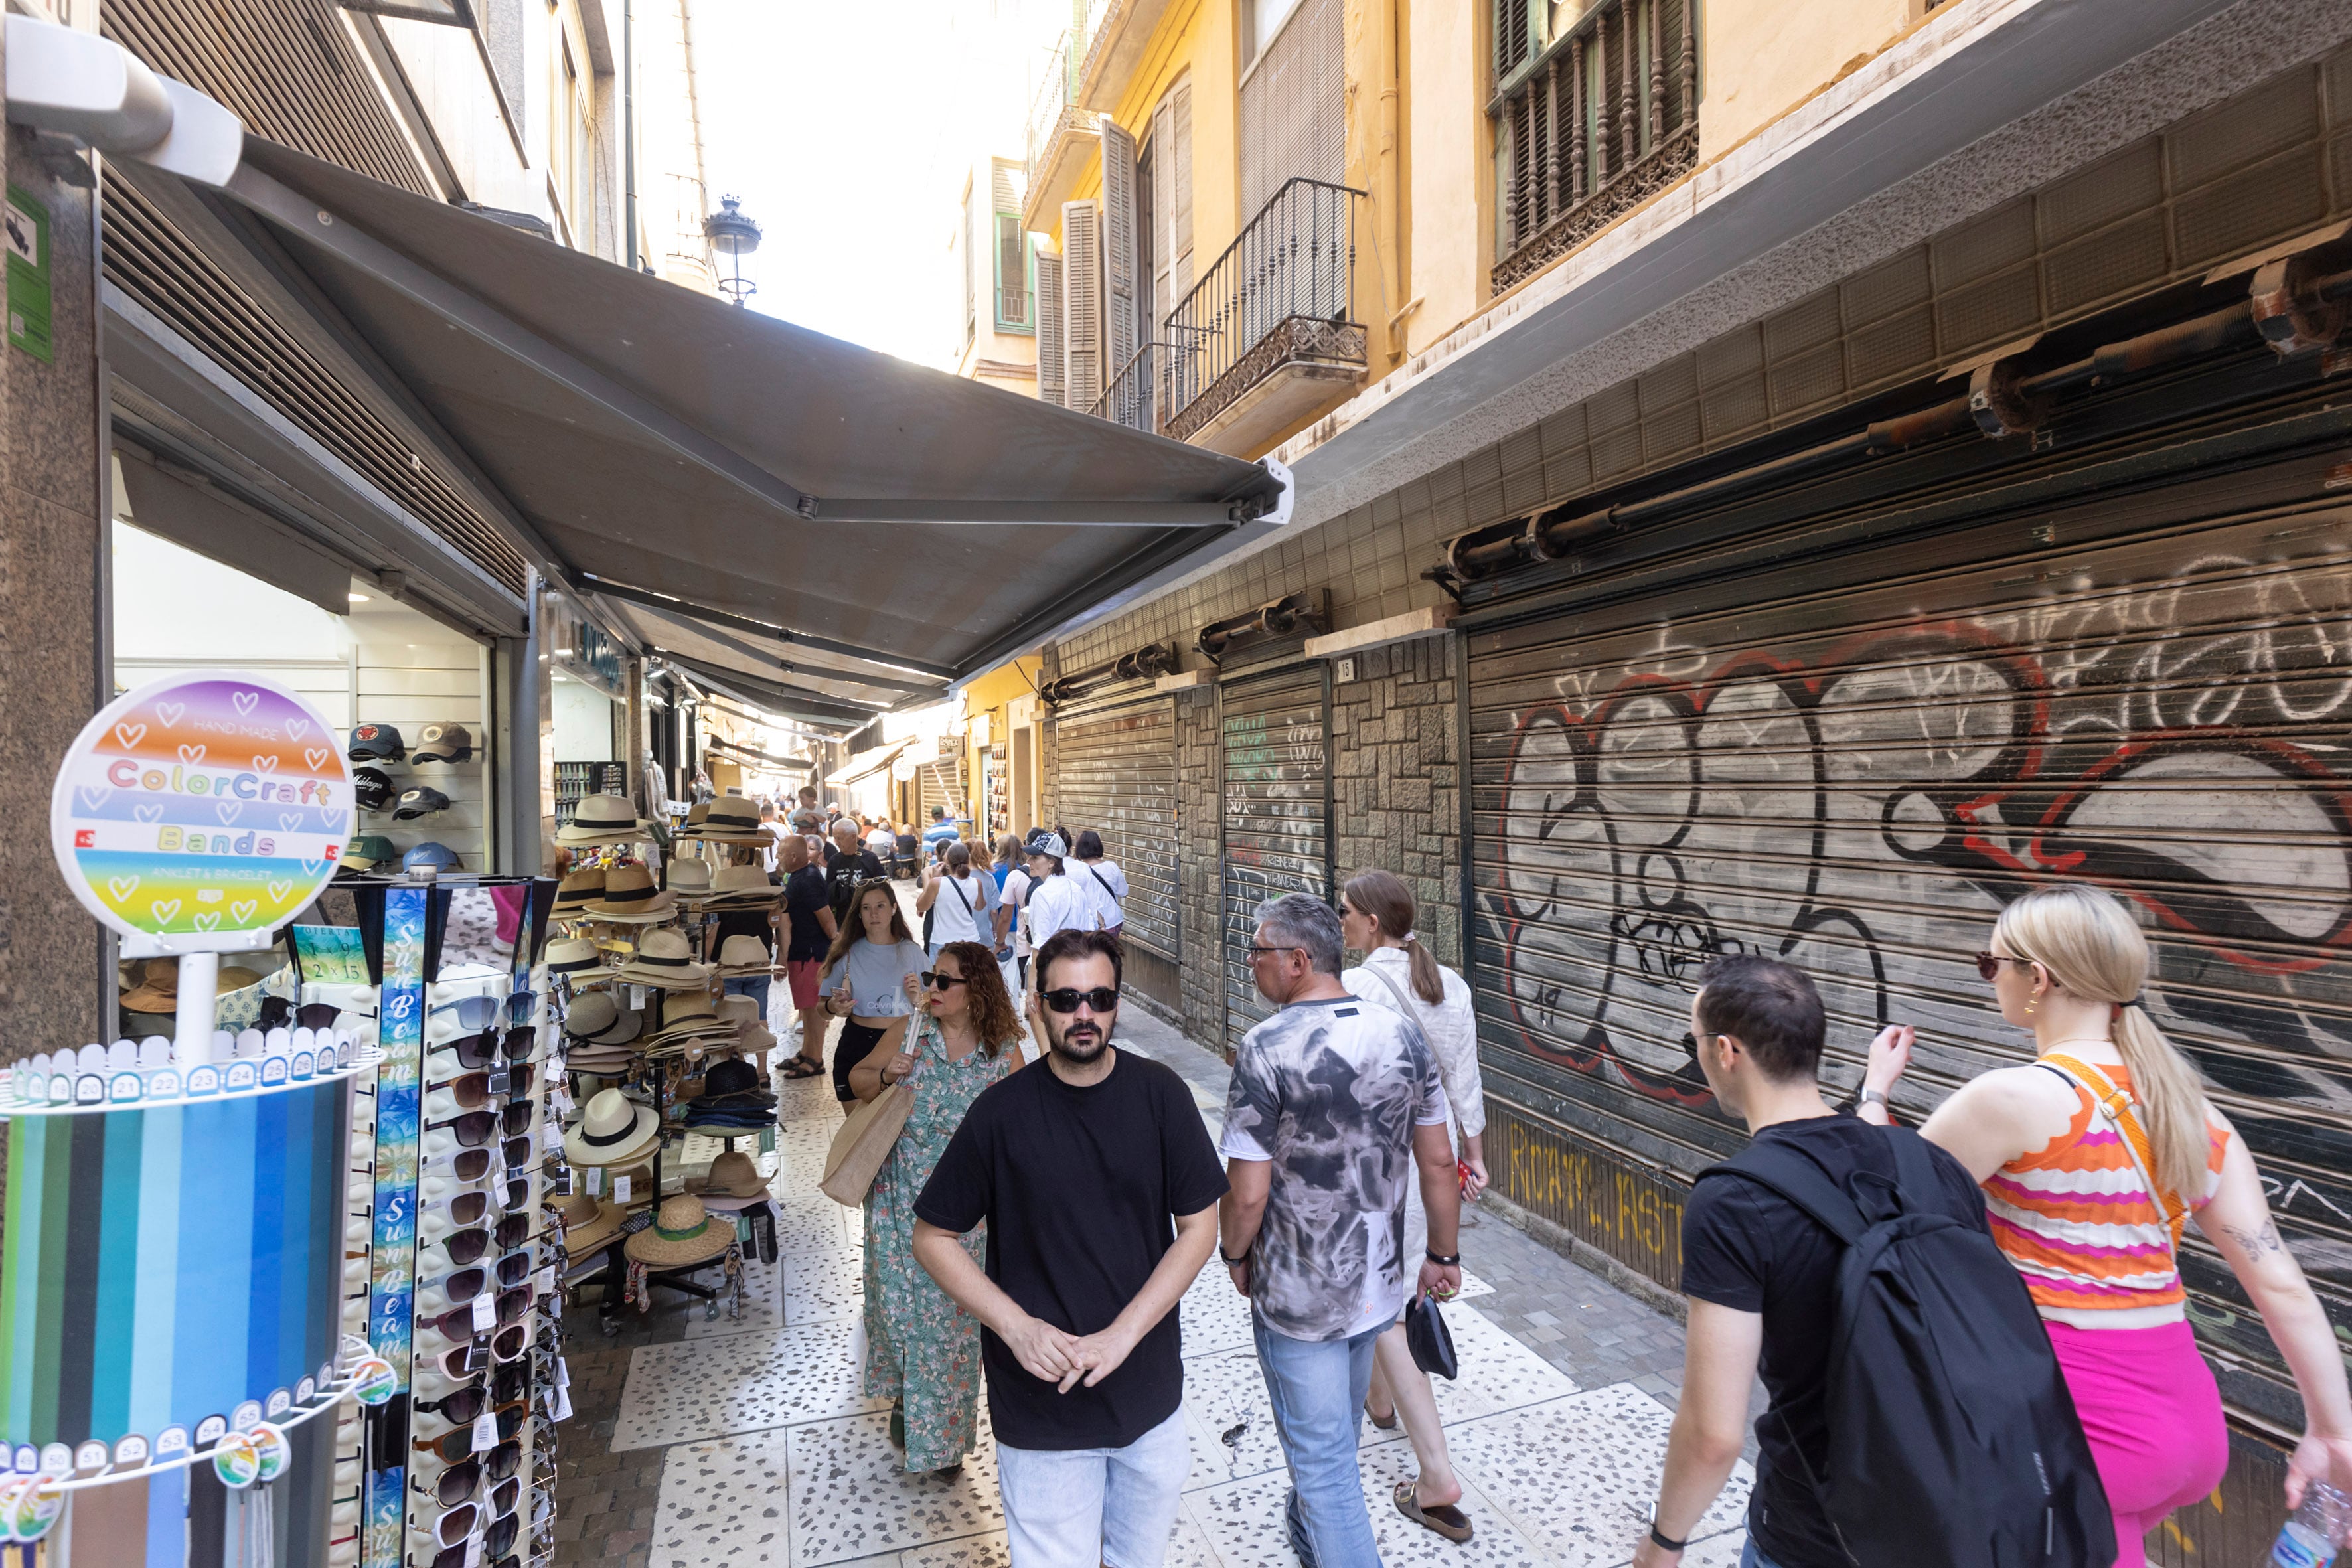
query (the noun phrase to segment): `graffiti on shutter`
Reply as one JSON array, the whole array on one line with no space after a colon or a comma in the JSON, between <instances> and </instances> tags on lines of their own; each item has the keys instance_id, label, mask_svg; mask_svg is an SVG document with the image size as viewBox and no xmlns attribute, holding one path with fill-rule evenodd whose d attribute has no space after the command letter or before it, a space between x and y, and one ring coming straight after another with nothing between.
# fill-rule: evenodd
<instances>
[{"instance_id":1,"label":"graffiti on shutter","mask_svg":"<svg viewBox=\"0 0 2352 1568\"><path fill-rule=\"evenodd\" d=\"M1759 952L1789 959L1816 978L1831 1015L1824 1079L1841 1094L1857 1084L1870 1036L1887 1021L1917 1025L1920 1043L1895 1109L1915 1122L1961 1081L2029 1058L2030 1037L2002 1023L1972 964L2000 909L2034 885L2079 879L2122 896L2151 940L2148 1014L2189 1055L2261 1164L2283 1232L2344 1333L2352 1331L2352 805L2345 741L2352 709L2352 509L2323 504L2324 458L2259 473L2197 477L2164 489L1849 553L1830 569L1789 567L1475 635L1470 647L1477 931L1473 959L1489 1091L1529 1127L1542 1121L1681 1181L1746 1142L1712 1100L1696 1060L1686 1016L1698 970L1717 953ZM2196 1326L2232 1405L2292 1428L2295 1398L2273 1348L2229 1271L2192 1229L2182 1264Z\"/></svg>"},{"instance_id":2,"label":"graffiti on shutter","mask_svg":"<svg viewBox=\"0 0 2352 1568\"><path fill-rule=\"evenodd\" d=\"M1328 697L1325 667L1318 666L1224 689L1221 722L1223 790L1224 951L1228 1048L1235 1048L1247 1030L1273 1010L1256 990L1248 952L1261 903L1293 890L1330 897L1329 838Z\"/></svg>"},{"instance_id":3,"label":"graffiti on shutter","mask_svg":"<svg viewBox=\"0 0 2352 1568\"><path fill-rule=\"evenodd\" d=\"M1175 734L1172 703L1165 700L1092 713L1056 716L1057 819L1074 834L1094 829L1103 838L1105 857L1124 870L1129 889L1123 904L1123 940L1174 963L1181 959L1179 942ZM1084 878L1086 869L1072 861L1069 874Z\"/></svg>"}]
</instances>

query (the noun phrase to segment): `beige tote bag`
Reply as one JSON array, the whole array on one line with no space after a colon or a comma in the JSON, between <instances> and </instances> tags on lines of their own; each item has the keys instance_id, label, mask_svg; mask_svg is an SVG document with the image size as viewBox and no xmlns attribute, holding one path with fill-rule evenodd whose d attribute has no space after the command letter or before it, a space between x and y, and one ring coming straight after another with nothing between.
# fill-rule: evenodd
<instances>
[{"instance_id":1,"label":"beige tote bag","mask_svg":"<svg viewBox=\"0 0 2352 1568\"><path fill-rule=\"evenodd\" d=\"M861 1207L880 1168L899 1138L911 1110L914 1092L907 1082L887 1086L875 1099L854 1109L832 1142L819 1190L844 1206Z\"/></svg>"}]
</instances>

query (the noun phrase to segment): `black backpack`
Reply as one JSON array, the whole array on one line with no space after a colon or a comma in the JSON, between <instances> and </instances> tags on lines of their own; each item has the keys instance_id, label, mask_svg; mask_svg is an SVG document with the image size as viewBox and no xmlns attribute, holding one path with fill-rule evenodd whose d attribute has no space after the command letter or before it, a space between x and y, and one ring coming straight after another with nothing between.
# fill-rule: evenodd
<instances>
[{"instance_id":1,"label":"black backpack","mask_svg":"<svg viewBox=\"0 0 2352 1568\"><path fill-rule=\"evenodd\" d=\"M1983 1229L1951 1215L1936 1200L1944 1189L1926 1144L1909 1129L1887 1128L1895 1176L1858 1171L1843 1190L1798 1149L1765 1141L1700 1174L1738 1173L1795 1204L1843 1243L1824 1404L1829 1436L1825 1472L1810 1478L1848 1555L1863 1568L2108 1568L2117 1555L2111 1512L2063 1375L2021 1278Z\"/></svg>"}]
</instances>

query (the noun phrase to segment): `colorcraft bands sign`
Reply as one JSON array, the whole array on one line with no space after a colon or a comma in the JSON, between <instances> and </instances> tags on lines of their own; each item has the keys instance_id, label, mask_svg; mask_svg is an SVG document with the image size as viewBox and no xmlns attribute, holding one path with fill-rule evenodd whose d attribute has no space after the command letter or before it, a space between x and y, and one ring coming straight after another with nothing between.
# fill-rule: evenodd
<instances>
[{"instance_id":1,"label":"colorcraft bands sign","mask_svg":"<svg viewBox=\"0 0 2352 1568\"><path fill-rule=\"evenodd\" d=\"M291 921L331 878L352 825L352 787L335 734L317 710L283 686L250 676L207 672L167 679L138 689L106 707L81 731L60 768L52 800L53 845L62 873L79 900L98 920L124 934L153 936L168 948L237 950Z\"/></svg>"}]
</instances>

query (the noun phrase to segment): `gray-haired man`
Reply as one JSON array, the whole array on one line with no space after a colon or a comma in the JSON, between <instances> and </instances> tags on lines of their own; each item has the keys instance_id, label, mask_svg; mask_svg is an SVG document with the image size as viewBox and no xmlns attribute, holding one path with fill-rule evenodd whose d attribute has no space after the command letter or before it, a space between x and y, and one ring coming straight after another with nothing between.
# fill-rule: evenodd
<instances>
[{"instance_id":1,"label":"gray-haired man","mask_svg":"<svg viewBox=\"0 0 2352 1568\"><path fill-rule=\"evenodd\" d=\"M1250 953L1257 989L1280 1010L1247 1033L1235 1058L1223 1141L1230 1190L1223 1204L1221 1251L1238 1289L1253 1300L1255 1339L1293 1485L1286 1510L1289 1541L1306 1568L1381 1568L1360 1481L1356 1443L1377 1340L1419 1291L1445 1300L1460 1289L1459 1203L1443 1089L1433 1057L1418 1026L1393 1009L1363 1005L1339 981L1342 944L1339 918L1324 901L1292 893L1263 905ZM1429 1228L1426 1259L1403 1258L1408 1182L1417 1166ZM1418 1261L1418 1289L1408 1289L1408 1264Z\"/></svg>"}]
</instances>

